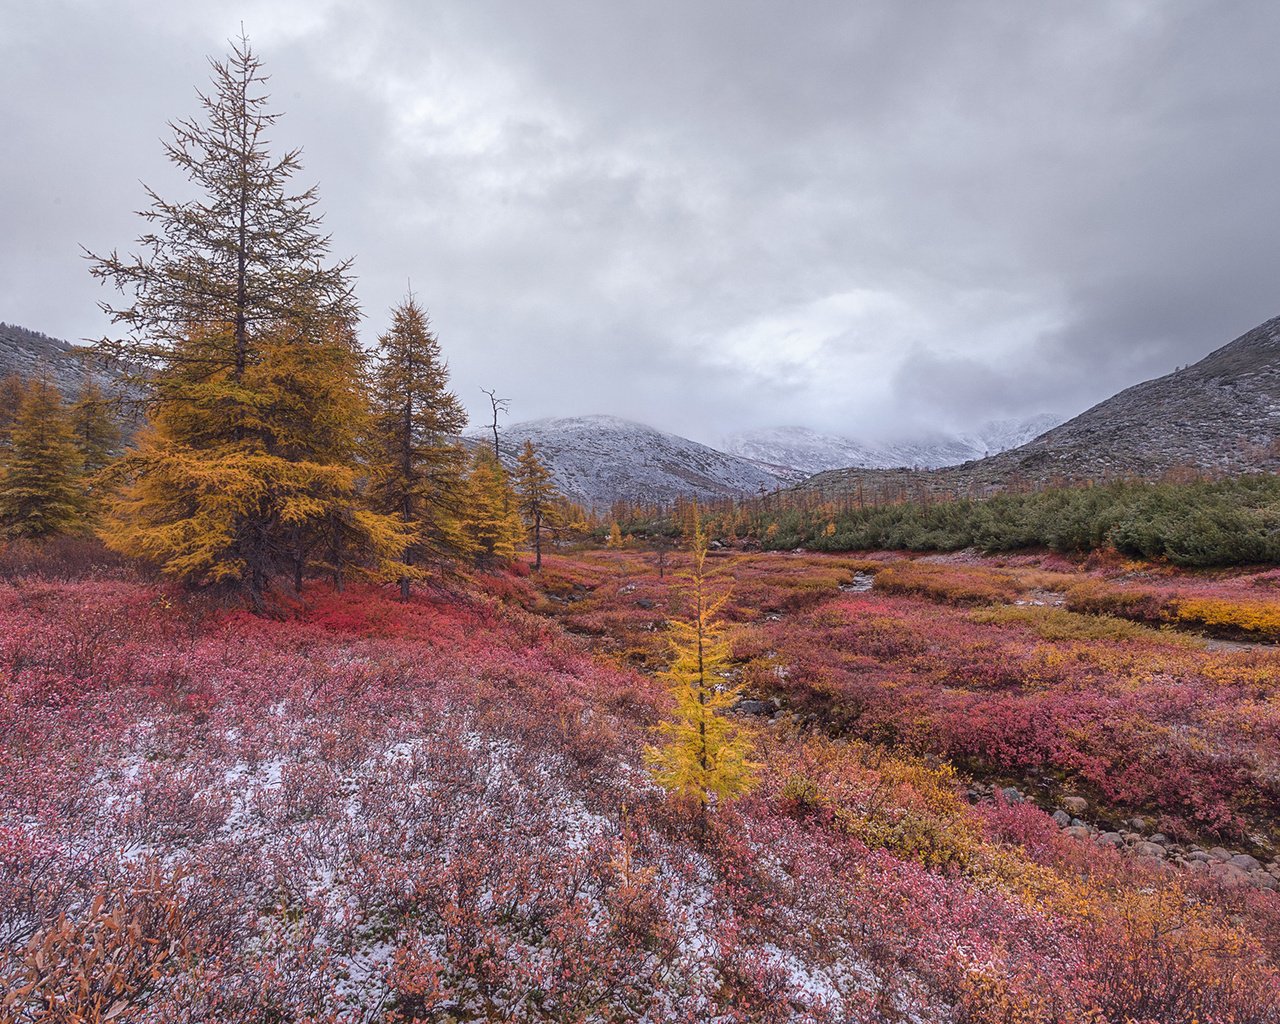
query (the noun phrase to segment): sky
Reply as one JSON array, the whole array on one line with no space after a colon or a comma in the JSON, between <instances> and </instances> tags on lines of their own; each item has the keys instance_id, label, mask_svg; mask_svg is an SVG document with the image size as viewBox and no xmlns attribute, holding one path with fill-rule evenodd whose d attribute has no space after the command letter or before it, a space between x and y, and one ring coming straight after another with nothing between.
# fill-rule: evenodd
<instances>
[{"instance_id":1,"label":"sky","mask_svg":"<svg viewBox=\"0 0 1280 1024\"><path fill-rule=\"evenodd\" d=\"M893 438L1049 411L1070 416L1122 388L1194 361L1280 311L1280 3L1230 1L948 0L650 0L631 4L559 0L333 0L167 3L0 0L0 319L73 340L112 333L96 303L119 299L90 277L82 251L129 250L142 229L143 182L170 196L184 185L162 153L168 122L197 114L196 91L242 25L271 78L276 150L303 147L300 189L315 182L335 255L354 257L365 339L371 345L410 286L430 311L460 399L481 420L490 387L511 399L512 420L608 412L713 443L734 431L793 424L865 438Z\"/></svg>"}]
</instances>

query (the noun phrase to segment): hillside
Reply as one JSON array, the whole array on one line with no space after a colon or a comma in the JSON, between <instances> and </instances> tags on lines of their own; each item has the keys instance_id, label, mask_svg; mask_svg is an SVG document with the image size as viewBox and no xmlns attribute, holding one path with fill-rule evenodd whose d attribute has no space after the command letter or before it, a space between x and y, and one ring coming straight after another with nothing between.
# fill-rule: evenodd
<instances>
[{"instance_id":1,"label":"hillside","mask_svg":"<svg viewBox=\"0 0 1280 1024\"><path fill-rule=\"evenodd\" d=\"M80 357L84 350L65 341L16 325L0 322L0 377L15 373L25 377L33 377L45 373L53 381L64 398L73 398L79 391L90 372L101 386L107 386L111 379L107 374L88 370Z\"/></svg>"},{"instance_id":2,"label":"hillside","mask_svg":"<svg viewBox=\"0 0 1280 1024\"><path fill-rule=\"evenodd\" d=\"M1188 367L1130 387L1021 446L987 458L928 473L901 471L879 472L849 468L818 474L802 486L831 495L850 493L859 487L887 491L973 494L990 493L1013 485L1134 478L1154 479L1185 472L1217 476L1280 468L1280 321L1279 316L1264 323Z\"/></svg>"},{"instance_id":3,"label":"hillside","mask_svg":"<svg viewBox=\"0 0 1280 1024\"><path fill-rule=\"evenodd\" d=\"M796 482L805 475L780 467L767 466L645 425L611 416L593 415L579 417L539 419L510 425L502 431L500 446L505 460L512 463L526 440L532 441L552 471L558 489L582 505L604 510L619 498L639 502L669 502L681 495L711 498L752 495ZM474 430L468 433L472 440L484 439L486 431Z\"/></svg>"}]
</instances>

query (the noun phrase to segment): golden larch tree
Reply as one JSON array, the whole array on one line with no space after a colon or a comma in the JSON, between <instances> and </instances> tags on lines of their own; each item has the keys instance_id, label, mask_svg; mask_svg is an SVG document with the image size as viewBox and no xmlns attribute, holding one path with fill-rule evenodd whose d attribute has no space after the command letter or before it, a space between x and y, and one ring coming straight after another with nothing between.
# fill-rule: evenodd
<instances>
[{"instance_id":1,"label":"golden larch tree","mask_svg":"<svg viewBox=\"0 0 1280 1024\"><path fill-rule=\"evenodd\" d=\"M532 441L526 440L519 457L515 478L515 484L519 510L532 541L535 555L535 570L540 570L542 565L542 544L544 531L556 529L562 521L564 503L553 482L551 471L541 460Z\"/></svg>"},{"instance_id":2,"label":"golden larch tree","mask_svg":"<svg viewBox=\"0 0 1280 1024\"><path fill-rule=\"evenodd\" d=\"M484 566L510 562L515 558L517 548L524 540L524 527L517 510L515 497L506 470L486 446L476 450L468 483L469 496L465 526L473 544L477 564Z\"/></svg>"},{"instance_id":3,"label":"golden larch tree","mask_svg":"<svg viewBox=\"0 0 1280 1024\"><path fill-rule=\"evenodd\" d=\"M662 677L675 701L671 716L657 728L664 741L646 750L646 760L657 783L680 797L696 801L704 813L709 802L728 800L743 795L754 787L756 766L751 760L752 744L749 734L725 715L739 700L742 687L725 682L730 660L730 645L719 615L728 594L713 595L706 565L708 542L695 506L693 512L692 563L684 578L690 604L689 619L671 621L673 659Z\"/></svg>"},{"instance_id":4,"label":"golden larch tree","mask_svg":"<svg viewBox=\"0 0 1280 1024\"><path fill-rule=\"evenodd\" d=\"M94 381L89 380L84 385L69 411L70 419L77 445L83 456L85 472L91 474L101 471L115 457L120 454L123 435L108 398Z\"/></svg>"},{"instance_id":5,"label":"golden larch tree","mask_svg":"<svg viewBox=\"0 0 1280 1024\"><path fill-rule=\"evenodd\" d=\"M84 487L83 462L67 411L56 388L49 381L37 379L26 383L4 446L0 451L0 533L9 538L39 538L81 530L87 526L87 500Z\"/></svg>"},{"instance_id":6,"label":"golden larch tree","mask_svg":"<svg viewBox=\"0 0 1280 1024\"><path fill-rule=\"evenodd\" d=\"M394 573L406 540L398 521L364 508L357 457L369 417L360 379L360 351L347 324L310 324L306 338L291 332L277 339L255 338L255 358L235 381L228 366L189 382L184 401L172 396L180 390L168 380L135 447L111 468L119 487L108 503L102 534L109 547L156 561L167 574L199 583L225 584L245 590L257 609L274 575L291 574L296 589L309 569L341 577L351 572ZM228 338L192 337L192 348L221 347ZM194 363L182 359L166 372L187 377Z\"/></svg>"},{"instance_id":7,"label":"golden larch tree","mask_svg":"<svg viewBox=\"0 0 1280 1024\"><path fill-rule=\"evenodd\" d=\"M113 360L127 383L146 390L148 421L135 449L114 468L121 490L110 506L103 535L110 547L155 559L170 574L197 582L223 583L243 589L258 610L273 577L288 572L298 587L309 566L336 574L355 569L387 573L404 545L401 526L362 505L360 451L367 415L349 262L328 262L329 239L321 233L314 188L291 193L291 179L301 166L297 149L272 158L266 139L278 116L267 111L262 66L243 38L226 60L212 62L214 90L200 97L205 119L178 121L166 154L195 186L196 198L170 202L148 189L151 205L142 215L155 227L139 239L141 255L91 257L93 274L133 297L129 305L103 307L130 336L97 344L98 355Z\"/></svg>"},{"instance_id":8,"label":"golden larch tree","mask_svg":"<svg viewBox=\"0 0 1280 1024\"><path fill-rule=\"evenodd\" d=\"M440 566L470 554L471 545L462 523L468 499L466 476L467 453L454 436L466 425L466 415L456 395L448 388L448 368L426 313L411 295L393 309L390 329L379 338L373 381L374 420L370 441L371 482L369 499L376 511L399 518L409 537L399 582L401 596L408 599L412 580L423 575L431 565Z\"/></svg>"}]
</instances>

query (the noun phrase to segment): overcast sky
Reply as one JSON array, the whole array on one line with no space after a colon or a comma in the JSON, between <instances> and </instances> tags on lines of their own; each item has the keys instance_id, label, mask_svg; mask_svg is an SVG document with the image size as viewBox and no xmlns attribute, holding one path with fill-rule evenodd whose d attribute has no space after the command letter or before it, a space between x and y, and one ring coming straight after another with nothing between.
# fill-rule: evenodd
<instances>
[{"instance_id":1,"label":"overcast sky","mask_svg":"<svg viewBox=\"0 0 1280 1024\"><path fill-rule=\"evenodd\" d=\"M336 254L354 256L369 343L410 282L433 316L459 395L479 414L485 385L511 397L513 419L608 411L712 442L736 429L785 424L880 437L1052 410L1070 415L1124 387L1199 358L1280 310L1280 3L1257 2L930 2L477 0L162 4L1 0L0 319L75 340L108 330L80 249L127 249L141 230L142 181L164 192L177 184L161 152L167 121L196 113L195 92L242 23L272 78L277 148L303 146L302 187L316 181Z\"/></svg>"}]
</instances>

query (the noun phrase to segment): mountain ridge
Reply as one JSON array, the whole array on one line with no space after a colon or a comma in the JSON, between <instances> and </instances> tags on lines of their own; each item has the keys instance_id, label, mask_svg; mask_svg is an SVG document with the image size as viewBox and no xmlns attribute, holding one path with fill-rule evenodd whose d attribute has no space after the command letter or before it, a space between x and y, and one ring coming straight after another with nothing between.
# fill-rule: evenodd
<instances>
[{"instance_id":1,"label":"mountain ridge","mask_svg":"<svg viewBox=\"0 0 1280 1024\"><path fill-rule=\"evenodd\" d=\"M1157 479L1171 475L1228 475L1280 469L1280 315L1266 321L1190 365L1124 389L1015 449L953 467L925 472L888 472L847 468L818 473L799 486L833 496L868 487L956 495L983 495L1012 487L1095 482L1126 478Z\"/></svg>"}]
</instances>

